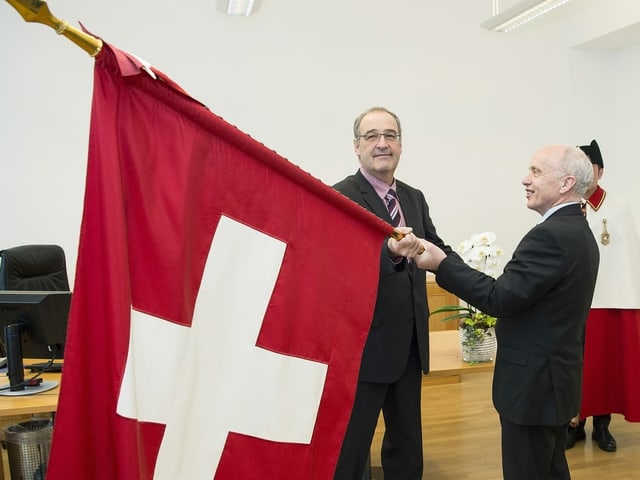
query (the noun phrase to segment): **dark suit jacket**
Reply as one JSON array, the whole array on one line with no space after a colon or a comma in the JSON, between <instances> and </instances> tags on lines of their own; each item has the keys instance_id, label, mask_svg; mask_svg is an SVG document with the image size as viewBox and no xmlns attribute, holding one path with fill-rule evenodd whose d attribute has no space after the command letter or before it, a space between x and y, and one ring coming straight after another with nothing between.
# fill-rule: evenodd
<instances>
[{"instance_id":1,"label":"dark suit jacket","mask_svg":"<svg viewBox=\"0 0 640 480\"><path fill-rule=\"evenodd\" d=\"M592 233L577 204L572 204L561 208L528 232L517 247L503 274L496 280L465 266L458 256L448 256L439 266L436 279L439 285L455 294L477 308L498 318L496 329L498 346L493 385L493 399L495 408L502 417L516 424L558 426L567 424L579 411L581 391L584 329L593 294L599 261L599 251Z\"/></svg>"},{"instance_id":2,"label":"dark suit jacket","mask_svg":"<svg viewBox=\"0 0 640 480\"><path fill-rule=\"evenodd\" d=\"M427 374L429 370L429 361L428 310L426 292L426 272L403 260L401 264L397 266L392 262L385 242L382 249L380 263L380 275L376 305L370 331L364 349L360 372L360 381L391 383L397 380L404 371L409 354L413 331L416 331L422 369ZM438 236L429 215L429 208L422 193L406 184L396 180L398 197L407 225L413 228L415 235L433 242L448 252L452 251ZM389 223L391 219L387 207L370 184L359 171L333 186L334 188Z\"/></svg>"}]
</instances>

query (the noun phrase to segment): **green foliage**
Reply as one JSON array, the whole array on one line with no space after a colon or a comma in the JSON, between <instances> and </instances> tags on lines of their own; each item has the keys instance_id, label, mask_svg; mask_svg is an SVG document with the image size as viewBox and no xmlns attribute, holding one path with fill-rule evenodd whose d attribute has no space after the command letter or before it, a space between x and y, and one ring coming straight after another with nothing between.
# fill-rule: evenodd
<instances>
[{"instance_id":1,"label":"green foliage","mask_svg":"<svg viewBox=\"0 0 640 480\"><path fill-rule=\"evenodd\" d=\"M462 338L462 344L466 347L474 348L488 336L495 335L496 318L482 312L469 304L465 306L457 305L447 305L432 311L431 314L446 313L452 313L441 320L447 321L458 320L459 328L463 333ZM472 235L470 239L462 242L458 248L458 253L468 266L489 276L495 278L498 270L498 260L504 253L502 249L495 244L496 238L495 233L489 231Z\"/></svg>"},{"instance_id":2,"label":"green foliage","mask_svg":"<svg viewBox=\"0 0 640 480\"><path fill-rule=\"evenodd\" d=\"M474 347L485 338L486 335L493 335L494 330L490 330L495 327L497 319L489 315L479 311L469 305L465 306L455 305L446 305L431 312L432 314L457 312L442 319L441 321L459 320L459 329L464 330L463 341L463 345L470 347Z\"/></svg>"}]
</instances>

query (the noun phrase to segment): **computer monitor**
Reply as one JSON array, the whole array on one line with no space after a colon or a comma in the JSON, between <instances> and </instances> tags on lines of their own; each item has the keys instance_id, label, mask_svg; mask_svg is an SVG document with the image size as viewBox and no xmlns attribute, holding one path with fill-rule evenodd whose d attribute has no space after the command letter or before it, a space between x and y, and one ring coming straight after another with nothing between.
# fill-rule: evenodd
<instances>
[{"instance_id":1,"label":"computer monitor","mask_svg":"<svg viewBox=\"0 0 640 480\"><path fill-rule=\"evenodd\" d=\"M12 392L25 391L22 358L61 359L64 355L64 350L71 297L71 291L0 291L0 334L7 359L7 368ZM32 387L28 387L25 393L36 393ZM7 391L0 384L0 395Z\"/></svg>"}]
</instances>

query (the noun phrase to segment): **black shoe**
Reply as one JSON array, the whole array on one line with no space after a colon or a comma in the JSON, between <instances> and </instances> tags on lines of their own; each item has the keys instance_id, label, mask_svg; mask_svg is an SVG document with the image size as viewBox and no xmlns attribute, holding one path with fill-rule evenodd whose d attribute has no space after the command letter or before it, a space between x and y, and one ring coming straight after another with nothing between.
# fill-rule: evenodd
<instances>
[{"instance_id":1,"label":"black shoe","mask_svg":"<svg viewBox=\"0 0 640 480\"><path fill-rule=\"evenodd\" d=\"M586 434L583 425L576 427L568 427L568 431L566 447L567 450L573 448L578 441L582 441L586 439Z\"/></svg>"},{"instance_id":2,"label":"black shoe","mask_svg":"<svg viewBox=\"0 0 640 480\"><path fill-rule=\"evenodd\" d=\"M617 447L616 442L614 438L609 431L608 428L598 428L593 431L592 435L592 439L597 441L600 449L607 452L612 452L616 451Z\"/></svg>"}]
</instances>

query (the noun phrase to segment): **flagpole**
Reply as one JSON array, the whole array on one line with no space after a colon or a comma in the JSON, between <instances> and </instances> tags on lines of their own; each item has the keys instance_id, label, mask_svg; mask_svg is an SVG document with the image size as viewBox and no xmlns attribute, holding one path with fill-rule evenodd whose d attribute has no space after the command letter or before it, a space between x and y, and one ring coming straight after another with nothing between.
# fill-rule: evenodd
<instances>
[{"instance_id":1,"label":"flagpole","mask_svg":"<svg viewBox=\"0 0 640 480\"><path fill-rule=\"evenodd\" d=\"M58 35L63 35L88 53L90 56L95 57L100 51L103 44L102 40L85 33L69 25L67 21L59 19L52 15L45 1L35 0L5 0L17 10L26 22L32 22L41 23L54 29Z\"/></svg>"}]
</instances>

